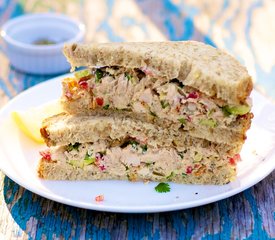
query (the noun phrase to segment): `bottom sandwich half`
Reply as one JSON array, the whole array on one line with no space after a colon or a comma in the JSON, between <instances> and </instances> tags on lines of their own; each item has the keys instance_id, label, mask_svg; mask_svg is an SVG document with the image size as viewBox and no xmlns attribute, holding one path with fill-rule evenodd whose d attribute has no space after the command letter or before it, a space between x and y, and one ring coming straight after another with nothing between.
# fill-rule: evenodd
<instances>
[{"instance_id":1,"label":"bottom sandwich half","mask_svg":"<svg viewBox=\"0 0 275 240\"><path fill-rule=\"evenodd\" d=\"M144 153L144 146L134 142L123 148L119 147L104 148L103 145L97 143L93 144L89 143L78 145L78 149L68 150L72 148L72 144L65 147L53 147L46 151L41 153L42 159L40 160L38 172L41 178L53 180L112 180L147 181L169 181L179 183L212 184L225 184L233 180L236 175L236 167L235 162L237 157L230 159L212 154L201 155L194 149L188 149L184 152L180 153L173 149L164 149L152 150L148 148Z\"/></svg>"}]
</instances>

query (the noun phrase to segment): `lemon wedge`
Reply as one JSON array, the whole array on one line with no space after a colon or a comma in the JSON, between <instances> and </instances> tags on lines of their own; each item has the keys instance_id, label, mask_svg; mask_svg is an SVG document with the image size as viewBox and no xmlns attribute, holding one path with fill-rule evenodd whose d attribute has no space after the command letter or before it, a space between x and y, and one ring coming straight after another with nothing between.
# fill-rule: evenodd
<instances>
[{"instance_id":1,"label":"lemon wedge","mask_svg":"<svg viewBox=\"0 0 275 240\"><path fill-rule=\"evenodd\" d=\"M60 101L54 101L41 106L36 108L32 108L25 111L15 111L11 113L12 118L20 130L27 136L31 139L40 144L44 143L44 141L42 137L41 138L40 130L43 119L62 112L62 108L59 102Z\"/></svg>"}]
</instances>

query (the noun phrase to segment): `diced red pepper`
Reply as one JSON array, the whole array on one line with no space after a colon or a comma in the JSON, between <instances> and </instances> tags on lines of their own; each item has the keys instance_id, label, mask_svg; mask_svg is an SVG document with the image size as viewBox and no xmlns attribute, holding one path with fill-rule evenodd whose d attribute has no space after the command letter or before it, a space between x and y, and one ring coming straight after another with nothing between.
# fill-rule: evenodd
<instances>
[{"instance_id":1,"label":"diced red pepper","mask_svg":"<svg viewBox=\"0 0 275 240\"><path fill-rule=\"evenodd\" d=\"M235 158L230 158L229 161L231 165L235 165L236 163L234 159Z\"/></svg>"},{"instance_id":2,"label":"diced red pepper","mask_svg":"<svg viewBox=\"0 0 275 240\"><path fill-rule=\"evenodd\" d=\"M46 151L41 151L39 152L43 159L48 160L46 161L51 161L52 160L51 157L51 152L50 154L49 150L44 150Z\"/></svg>"},{"instance_id":3,"label":"diced red pepper","mask_svg":"<svg viewBox=\"0 0 275 240\"><path fill-rule=\"evenodd\" d=\"M82 80L82 78L78 83L81 88L86 90L90 87L89 86L86 80Z\"/></svg>"},{"instance_id":4,"label":"diced red pepper","mask_svg":"<svg viewBox=\"0 0 275 240\"><path fill-rule=\"evenodd\" d=\"M188 166L186 169L186 173L189 174L191 174L193 170L191 166Z\"/></svg>"},{"instance_id":5,"label":"diced red pepper","mask_svg":"<svg viewBox=\"0 0 275 240\"><path fill-rule=\"evenodd\" d=\"M240 161L241 159L240 154L236 154L235 157L236 161Z\"/></svg>"},{"instance_id":6,"label":"diced red pepper","mask_svg":"<svg viewBox=\"0 0 275 240\"><path fill-rule=\"evenodd\" d=\"M97 202L101 202L104 201L104 195L99 195L95 197L95 201Z\"/></svg>"},{"instance_id":7,"label":"diced red pepper","mask_svg":"<svg viewBox=\"0 0 275 240\"><path fill-rule=\"evenodd\" d=\"M99 167L101 171L105 171L106 169L107 168L103 165L100 165Z\"/></svg>"},{"instance_id":8,"label":"diced red pepper","mask_svg":"<svg viewBox=\"0 0 275 240\"><path fill-rule=\"evenodd\" d=\"M103 98L101 98L97 97L96 100L96 102L98 106L102 106L104 102Z\"/></svg>"},{"instance_id":9,"label":"diced red pepper","mask_svg":"<svg viewBox=\"0 0 275 240\"><path fill-rule=\"evenodd\" d=\"M192 92L188 94L187 99L192 98L193 99L197 99L199 96L200 95L196 92Z\"/></svg>"},{"instance_id":10,"label":"diced red pepper","mask_svg":"<svg viewBox=\"0 0 275 240\"><path fill-rule=\"evenodd\" d=\"M229 158L229 163L232 165L236 165L237 162L240 161L240 154L237 154L235 155L231 158Z\"/></svg>"}]
</instances>

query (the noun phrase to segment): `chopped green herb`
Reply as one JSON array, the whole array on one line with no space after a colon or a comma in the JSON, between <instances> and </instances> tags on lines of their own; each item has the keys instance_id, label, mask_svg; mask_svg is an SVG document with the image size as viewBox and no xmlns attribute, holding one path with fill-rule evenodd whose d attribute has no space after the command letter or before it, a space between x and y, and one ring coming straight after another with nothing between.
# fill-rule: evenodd
<instances>
[{"instance_id":1,"label":"chopped green herb","mask_svg":"<svg viewBox=\"0 0 275 240\"><path fill-rule=\"evenodd\" d=\"M171 83L175 83L181 88L183 88L185 85L177 79L175 79L177 78L173 79L169 82Z\"/></svg>"},{"instance_id":2,"label":"chopped green herb","mask_svg":"<svg viewBox=\"0 0 275 240\"><path fill-rule=\"evenodd\" d=\"M223 112L224 116L228 117L229 116L231 115L230 111L229 113L226 106L221 108Z\"/></svg>"},{"instance_id":3,"label":"chopped green herb","mask_svg":"<svg viewBox=\"0 0 275 240\"><path fill-rule=\"evenodd\" d=\"M146 162L145 164L147 167L153 165L155 163L153 162Z\"/></svg>"},{"instance_id":4,"label":"chopped green herb","mask_svg":"<svg viewBox=\"0 0 275 240\"><path fill-rule=\"evenodd\" d=\"M107 105L103 106L104 111L105 110L109 109L109 104L105 104Z\"/></svg>"},{"instance_id":5,"label":"chopped green herb","mask_svg":"<svg viewBox=\"0 0 275 240\"><path fill-rule=\"evenodd\" d=\"M185 125L186 123L186 119L182 118L179 118L178 120L181 124Z\"/></svg>"},{"instance_id":6,"label":"chopped green herb","mask_svg":"<svg viewBox=\"0 0 275 240\"><path fill-rule=\"evenodd\" d=\"M99 153L103 156L104 155L106 155L106 150L98 152Z\"/></svg>"},{"instance_id":7,"label":"chopped green herb","mask_svg":"<svg viewBox=\"0 0 275 240\"><path fill-rule=\"evenodd\" d=\"M91 73L89 69L86 69L81 71L75 72L74 76L78 79L80 79L84 77L89 77L87 76L91 75Z\"/></svg>"},{"instance_id":8,"label":"chopped green herb","mask_svg":"<svg viewBox=\"0 0 275 240\"><path fill-rule=\"evenodd\" d=\"M135 140L129 140L129 144L134 145L132 144L137 145L140 144Z\"/></svg>"},{"instance_id":9,"label":"chopped green herb","mask_svg":"<svg viewBox=\"0 0 275 240\"><path fill-rule=\"evenodd\" d=\"M156 116L158 115L150 110L150 114L154 117L158 117Z\"/></svg>"},{"instance_id":10,"label":"chopped green herb","mask_svg":"<svg viewBox=\"0 0 275 240\"><path fill-rule=\"evenodd\" d=\"M98 68L95 72L95 81L96 83L100 83L101 81L100 80L103 76L103 72L99 69Z\"/></svg>"},{"instance_id":11,"label":"chopped green herb","mask_svg":"<svg viewBox=\"0 0 275 240\"><path fill-rule=\"evenodd\" d=\"M188 175L186 173L182 173L182 177L186 177Z\"/></svg>"},{"instance_id":12,"label":"chopped green herb","mask_svg":"<svg viewBox=\"0 0 275 240\"><path fill-rule=\"evenodd\" d=\"M142 148L142 153L145 153L146 152L148 147L147 146L146 144L144 145L139 146Z\"/></svg>"},{"instance_id":13,"label":"chopped green herb","mask_svg":"<svg viewBox=\"0 0 275 240\"><path fill-rule=\"evenodd\" d=\"M170 105L168 101L164 100L161 100L160 102L163 109L164 109Z\"/></svg>"},{"instance_id":14,"label":"chopped green herb","mask_svg":"<svg viewBox=\"0 0 275 240\"><path fill-rule=\"evenodd\" d=\"M125 73L125 78L126 76L127 80L133 82L131 81L132 79L132 75L128 74L130 73Z\"/></svg>"},{"instance_id":15,"label":"chopped green herb","mask_svg":"<svg viewBox=\"0 0 275 240\"><path fill-rule=\"evenodd\" d=\"M158 184L155 188L155 190L159 193L163 193L170 192L170 185L168 183L164 183L162 182Z\"/></svg>"},{"instance_id":16,"label":"chopped green herb","mask_svg":"<svg viewBox=\"0 0 275 240\"><path fill-rule=\"evenodd\" d=\"M66 150L69 152L73 150L77 150L78 151L80 144L81 143L76 142L75 144L71 144L71 142L66 148Z\"/></svg>"},{"instance_id":17,"label":"chopped green herb","mask_svg":"<svg viewBox=\"0 0 275 240\"><path fill-rule=\"evenodd\" d=\"M175 173L173 171L170 173L171 174L166 177L168 181L172 181L170 180L174 177Z\"/></svg>"},{"instance_id":18,"label":"chopped green herb","mask_svg":"<svg viewBox=\"0 0 275 240\"><path fill-rule=\"evenodd\" d=\"M131 143L132 148L135 150L139 149L138 148L139 143L138 142L134 140L130 140L129 143L130 145Z\"/></svg>"},{"instance_id":19,"label":"chopped green herb","mask_svg":"<svg viewBox=\"0 0 275 240\"><path fill-rule=\"evenodd\" d=\"M178 154L181 158L182 159L183 159L184 153L182 152L178 152Z\"/></svg>"},{"instance_id":20,"label":"chopped green herb","mask_svg":"<svg viewBox=\"0 0 275 240\"><path fill-rule=\"evenodd\" d=\"M202 119L198 122L202 125L207 126L211 128L213 128L217 127L217 122L213 119Z\"/></svg>"},{"instance_id":21,"label":"chopped green herb","mask_svg":"<svg viewBox=\"0 0 275 240\"><path fill-rule=\"evenodd\" d=\"M207 112L207 116L209 117L214 113L215 109L212 108L212 109Z\"/></svg>"}]
</instances>

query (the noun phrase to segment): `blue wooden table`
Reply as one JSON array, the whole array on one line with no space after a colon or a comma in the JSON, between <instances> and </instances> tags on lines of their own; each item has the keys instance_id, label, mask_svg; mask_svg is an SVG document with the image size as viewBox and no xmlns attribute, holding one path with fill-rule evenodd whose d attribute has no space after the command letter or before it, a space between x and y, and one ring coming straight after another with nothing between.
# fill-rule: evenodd
<instances>
[{"instance_id":1,"label":"blue wooden table","mask_svg":"<svg viewBox=\"0 0 275 240\"><path fill-rule=\"evenodd\" d=\"M90 1L86 0L78 1L74 0L64 1L20 0L22 1L2 0L0 4L0 26L9 19L28 12L56 11L65 13L84 22L87 27L86 41L123 41L178 40L195 39L225 49L240 60L248 69L254 80L255 88L263 93L268 97L275 100L275 2L271 0L249 0L237 1L222 0L210 1L172 0L114 0ZM121 214L98 212L71 207L51 201L30 192L17 184L0 172L0 239L178 239L275 239L275 170L267 178L253 187L233 197L208 205L191 209L165 213L145 214ZM34 76L18 72L10 66L8 60L3 52L3 45L0 41L0 107L6 104L8 100L20 92L54 76Z\"/></svg>"}]
</instances>

